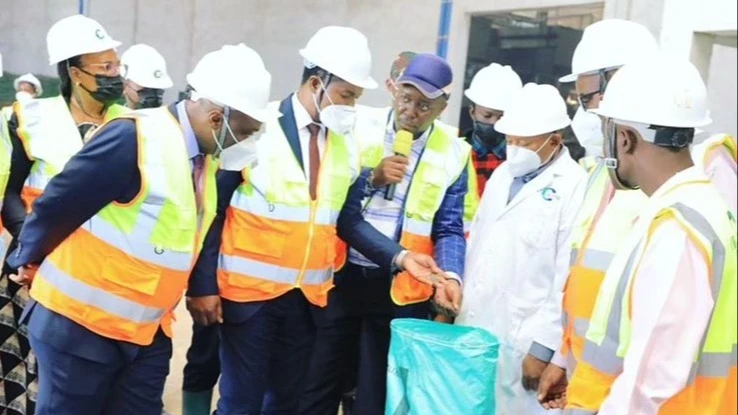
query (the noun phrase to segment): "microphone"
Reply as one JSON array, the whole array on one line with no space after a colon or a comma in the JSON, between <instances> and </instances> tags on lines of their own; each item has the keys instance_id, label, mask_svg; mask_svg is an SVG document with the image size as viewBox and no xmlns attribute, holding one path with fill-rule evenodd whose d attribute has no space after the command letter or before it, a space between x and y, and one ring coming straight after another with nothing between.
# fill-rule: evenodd
<instances>
[{"instance_id":1,"label":"microphone","mask_svg":"<svg viewBox=\"0 0 738 415\"><path fill-rule=\"evenodd\" d=\"M405 130L401 130L396 133L395 140L393 146L393 152L397 155L407 157L409 156L413 139L413 134L410 132ZM385 194L385 200L393 200L396 188L396 184L392 184L387 187Z\"/></svg>"}]
</instances>

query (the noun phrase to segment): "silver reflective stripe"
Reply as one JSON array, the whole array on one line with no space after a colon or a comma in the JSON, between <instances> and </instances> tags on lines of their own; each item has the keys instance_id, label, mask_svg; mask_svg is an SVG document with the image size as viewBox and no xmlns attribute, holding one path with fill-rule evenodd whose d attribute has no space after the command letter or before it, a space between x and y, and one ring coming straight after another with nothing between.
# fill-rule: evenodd
<instances>
[{"instance_id":1,"label":"silver reflective stripe","mask_svg":"<svg viewBox=\"0 0 738 415\"><path fill-rule=\"evenodd\" d=\"M574 319L574 330L575 334L579 337L584 338L589 327L589 321L590 320L583 318L578 317Z\"/></svg>"},{"instance_id":2,"label":"silver reflective stripe","mask_svg":"<svg viewBox=\"0 0 738 415\"><path fill-rule=\"evenodd\" d=\"M585 268L594 270L602 272L606 272L614 256L614 253L593 249L585 249L580 266Z\"/></svg>"},{"instance_id":3,"label":"silver reflective stripe","mask_svg":"<svg viewBox=\"0 0 738 415\"><path fill-rule=\"evenodd\" d=\"M696 364L697 368L696 372L697 376L706 377L716 377L723 378L728 376L731 367L736 365L736 354L738 354L738 348L737 350L735 344L730 352L719 353L715 352L704 352L700 355L699 360Z\"/></svg>"},{"instance_id":4,"label":"silver reflective stripe","mask_svg":"<svg viewBox=\"0 0 738 415\"><path fill-rule=\"evenodd\" d=\"M566 362L567 366L566 370L567 380L571 379L574 373L577 366L577 361L572 350L569 350L566 357Z\"/></svg>"},{"instance_id":5,"label":"silver reflective stripe","mask_svg":"<svg viewBox=\"0 0 738 415\"><path fill-rule=\"evenodd\" d=\"M288 268L253 260L246 258L220 254L220 265L223 270L227 272L234 272L243 275L282 284L296 284L300 274L299 270ZM333 277L333 269L332 267L322 270L306 270L303 276L302 283L315 285L325 283Z\"/></svg>"},{"instance_id":6,"label":"silver reflective stripe","mask_svg":"<svg viewBox=\"0 0 738 415\"><path fill-rule=\"evenodd\" d=\"M142 211L138 216L136 223L131 233L127 234L117 229L107 221L95 216L80 227L86 230L99 239L112 246L139 260L160 266L166 269L178 271L190 271L194 254L190 252L179 252L157 247L150 243L150 236L157 223L156 214L152 214L152 205L145 205Z\"/></svg>"},{"instance_id":7,"label":"silver reflective stripe","mask_svg":"<svg viewBox=\"0 0 738 415\"><path fill-rule=\"evenodd\" d=\"M302 283L310 285L319 285L324 283L330 280L333 276L334 271L332 267L322 270L306 270L303 276Z\"/></svg>"},{"instance_id":8,"label":"silver reflective stripe","mask_svg":"<svg viewBox=\"0 0 738 415\"><path fill-rule=\"evenodd\" d=\"M38 271L44 281L65 295L83 304L95 307L109 314L140 324L158 323L165 313L165 309L149 307L115 295L99 288L93 287L68 275L54 266L50 261L46 260L42 264Z\"/></svg>"},{"instance_id":9,"label":"silver reflective stripe","mask_svg":"<svg viewBox=\"0 0 738 415\"><path fill-rule=\"evenodd\" d=\"M575 265L578 257L579 249L577 248L572 248L570 255L570 259L569 266L572 267Z\"/></svg>"},{"instance_id":10,"label":"silver reflective stripe","mask_svg":"<svg viewBox=\"0 0 738 415\"><path fill-rule=\"evenodd\" d=\"M428 236L431 234L432 226L432 222L426 222L406 217L404 223L404 230L415 235Z\"/></svg>"},{"instance_id":11,"label":"silver reflective stripe","mask_svg":"<svg viewBox=\"0 0 738 415\"><path fill-rule=\"evenodd\" d=\"M576 409L567 409L564 411L564 415L593 415L597 414L598 410L594 410Z\"/></svg>"},{"instance_id":12,"label":"silver reflective stripe","mask_svg":"<svg viewBox=\"0 0 738 415\"><path fill-rule=\"evenodd\" d=\"M247 195L239 191L235 192L230 204L238 209L251 214L269 219L276 220L296 222L309 222L311 213L309 203L307 203L303 206L291 206L281 203L273 203L266 200L258 191L254 190L253 195ZM315 223L319 225L335 225L337 221L340 211L325 207L318 206L315 215Z\"/></svg>"},{"instance_id":13,"label":"silver reflective stripe","mask_svg":"<svg viewBox=\"0 0 738 415\"><path fill-rule=\"evenodd\" d=\"M623 272L620 277L608 318L607 324L606 333L601 345L598 345L588 339L585 340L582 357L583 360L601 372L611 375L616 375L622 372L623 366L623 359L617 356L617 352L620 342L620 333L619 333L621 322L622 302L632 269L637 255L640 250L641 242L632 252L631 252Z\"/></svg>"},{"instance_id":14,"label":"silver reflective stripe","mask_svg":"<svg viewBox=\"0 0 738 415\"><path fill-rule=\"evenodd\" d=\"M699 232L710 243L712 251L712 270L711 291L714 299L717 300L721 287L725 263L725 249L717 234L704 216L694 209L681 203L676 203L671 207L679 212L686 221ZM730 352L719 353L702 351L712 328L708 327L702 339L700 347L701 353L691 370L688 380L688 384L692 384L697 376L723 378L729 375L730 367L736 365L736 355L738 351L735 344ZM709 321L713 321L714 306Z\"/></svg>"},{"instance_id":15,"label":"silver reflective stripe","mask_svg":"<svg viewBox=\"0 0 738 415\"><path fill-rule=\"evenodd\" d=\"M711 286L713 298L717 299L721 287L725 263L725 252L724 247L718 236L710 224L704 216L692 208L680 203L671 206L676 210L696 229L710 242L712 250L712 282Z\"/></svg>"}]
</instances>

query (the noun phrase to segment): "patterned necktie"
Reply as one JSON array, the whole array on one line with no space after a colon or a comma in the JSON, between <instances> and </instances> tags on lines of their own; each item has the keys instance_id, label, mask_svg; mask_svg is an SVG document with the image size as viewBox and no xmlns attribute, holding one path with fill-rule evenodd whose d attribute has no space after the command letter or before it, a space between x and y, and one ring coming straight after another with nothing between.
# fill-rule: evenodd
<instances>
[{"instance_id":1,"label":"patterned necktie","mask_svg":"<svg viewBox=\"0 0 738 415\"><path fill-rule=\"evenodd\" d=\"M307 126L310 133L309 150L309 186L310 196L312 200L316 200L316 196L318 177L320 166L320 159L318 143L318 136L321 127L316 124L312 123Z\"/></svg>"}]
</instances>

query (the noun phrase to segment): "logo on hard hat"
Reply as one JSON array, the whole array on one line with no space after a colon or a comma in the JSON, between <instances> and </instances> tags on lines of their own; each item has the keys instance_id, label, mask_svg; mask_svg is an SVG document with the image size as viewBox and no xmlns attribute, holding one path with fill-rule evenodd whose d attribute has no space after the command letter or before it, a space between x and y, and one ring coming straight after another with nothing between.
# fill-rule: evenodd
<instances>
[{"instance_id":1,"label":"logo on hard hat","mask_svg":"<svg viewBox=\"0 0 738 415\"><path fill-rule=\"evenodd\" d=\"M691 97L692 95L691 91L685 88L681 93L675 94L673 99L678 108L692 109L693 105Z\"/></svg>"},{"instance_id":2,"label":"logo on hard hat","mask_svg":"<svg viewBox=\"0 0 738 415\"><path fill-rule=\"evenodd\" d=\"M96 37L101 40L105 38L105 35L102 29L97 29L95 32Z\"/></svg>"},{"instance_id":3,"label":"logo on hard hat","mask_svg":"<svg viewBox=\"0 0 738 415\"><path fill-rule=\"evenodd\" d=\"M162 71L160 70L155 70L153 74L153 76L157 79L161 78L163 75Z\"/></svg>"}]
</instances>

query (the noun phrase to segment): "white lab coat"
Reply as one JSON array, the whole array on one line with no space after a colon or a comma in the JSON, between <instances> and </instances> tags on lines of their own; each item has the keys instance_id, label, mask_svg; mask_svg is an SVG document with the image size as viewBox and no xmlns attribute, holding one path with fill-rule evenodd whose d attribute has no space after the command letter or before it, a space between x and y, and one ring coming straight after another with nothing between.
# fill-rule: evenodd
<instances>
[{"instance_id":1,"label":"white lab coat","mask_svg":"<svg viewBox=\"0 0 738 415\"><path fill-rule=\"evenodd\" d=\"M494 172L487 184L470 232L466 259L463 303L456 324L480 327L488 330L498 337L501 343L496 390L497 415L511 415L544 413L549 415L556 412L544 410L538 403L534 393L525 391L521 383L521 364L532 343L536 342L554 351L559 349L562 335L561 314L562 292L568 273L571 248L570 234L586 188L586 173L570 156L565 147L556 160L538 176L523 186L509 205L507 201L513 179L505 162Z\"/></svg>"}]
</instances>

